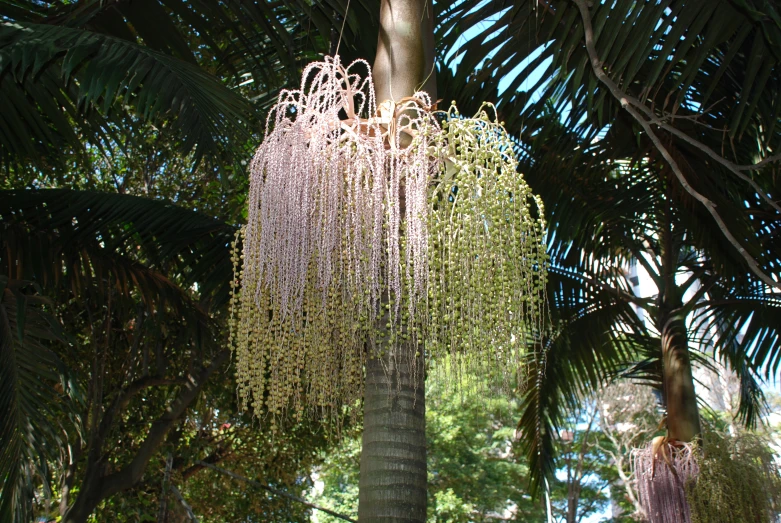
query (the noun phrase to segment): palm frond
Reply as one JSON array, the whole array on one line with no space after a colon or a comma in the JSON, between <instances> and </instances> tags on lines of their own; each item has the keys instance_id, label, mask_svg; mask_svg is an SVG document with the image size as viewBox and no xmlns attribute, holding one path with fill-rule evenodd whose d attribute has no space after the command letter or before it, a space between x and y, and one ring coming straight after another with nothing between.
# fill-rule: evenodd
<instances>
[{"instance_id":1,"label":"palm frond","mask_svg":"<svg viewBox=\"0 0 781 523\"><path fill-rule=\"evenodd\" d=\"M755 282L752 293L717 285L709 289L708 297L697 304L693 314L695 327L712 346L716 357L726 366L735 372L740 382L738 413L740 421L749 426L755 426L766 405L760 381L778 379L781 362L781 333L778 328L781 323L781 297L776 293L771 293L765 286Z\"/></svg>"},{"instance_id":2,"label":"palm frond","mask_svg":"<svg viewBox=\"0 0 781 523\"><path fill-rule=\"evenodd\" d=\"M591 10L597 50L606 71L628 92L644 101L653 101L659 110L675 113L696 100L704 110L720 87L728 84L735 104L725 103L716 110L723 118L728 112L730 132L736 137L756 115L756 105L766 86L773 86L779 71L781 28L778 23L780 8L766 1L760 8L748 7L750 2L723 0L712 1L650 0L635 2L615 0L595 3ZM568 0L480 2L476 0L465 0L442 8L438 30L448 65L457 69L456 77L468 86L457 99L473 97L486 91L499 93L499 106L518 107L518 98L524 98L521 112L503 115L511 128L520 128L519 121L534 121L551 99L568 108L570 125L598 131L619 108L618 102L608 97L591 72L583 42L583 26L575 4ZM539 78L550 79L540 92L526 80L536 66L541 66ZM458 53L446 54L458 45L458 38L466 32L477 33L468 46L460 47ZM500 94L499 83L509 83ZM735 75L737 69L748 74Z\"/></svg>"},{"instance_id":3,"label":"palm frond","mask_svg":"<svg viewBox=\"0 0 781 523\"><path fill-rule=\"evenodd\" d=\"M0 520L15 523L28 522L31 518L32 501L39 481L48 492L49 464L60 463L67 442L65 428L53 423L54 419L69 420L75 430L80 430L80 421L75 407L82 398L77 382L51 345L68 342L56 319L42 307L47 302L35 293L30 283L0 276Z\"/></svg>"},{"instance_id":4,"label":"palm frond","mask_svg":"<svg viewBox=\"0 0 781 523\"><path fill-rule=\"evenodd\" d=\"M556 429L561 425L566 413L575 409L580 399L592 390L612 378L635 358L641 348L653 343L630 303L606 286L596 285L594 281L583 277L579 272L563 270L553 267L550 271L549 291L552 319L552 333L541 341L527 372L527 382L521 400L522 415L518 424L523 452L529 461L532 491L537 491L544 477L552 478L555 453L554 441Z\"/></svg>"},{"instance_id":5,"label":"palm frond","mask_svg":"<svg viewBox=\"0 0 781 523\"><path fill-rule=\"evenodd\" d=\"M240 141L247 136L246 122L253 109L241 96L195 65L160 52L119 38L75 28L38 24L0 22L0 91L4 99L12 102L3 112L0 139L4 160L8 161L43 151L51 153L51 148L66 144L80 150L84 141L97 145L114 131L105 121L94 122L90 117L91 110L106 115L124 112L117 102L133 108L136 115L145 119L172 118L183 138L182 148L186 151L195 150L197 156ZM75 132L73 123L78 123L82 136Z\"/></svg>"},{"instance_id":6,"label":"palm frond","mask_svg":"<svg viewBox=\"0 0 781 523\"><path fill-rule=\"evenodd\" d=\"M161 301L189 308L184 289L197 288L197 294L207 307L218 308L228 301L232 272L229 250L236 228L196 212L179 208L169 203L140 197L91 191L53 190L0 191L0 213L6 226L0 232L3 251L0 261L2 272L18 278L32 280L47 288L65 286L78 295L80 286L93 278L100 280L110 274L112 284L124 292L136 287L146 300L158 306Z\"/></svg>"}]
</instances>

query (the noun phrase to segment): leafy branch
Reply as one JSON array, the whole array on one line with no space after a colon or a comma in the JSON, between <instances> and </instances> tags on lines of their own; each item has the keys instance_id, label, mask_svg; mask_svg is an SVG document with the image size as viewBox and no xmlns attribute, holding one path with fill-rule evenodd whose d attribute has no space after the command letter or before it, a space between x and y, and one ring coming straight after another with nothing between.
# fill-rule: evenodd
<instances>
[{"instance_id":1,"label":"leafy branch","mask_svg":"<svg viewBox=\"0 0 781 523\"><path fill-rule=\"evenodd\" d=\"M594 40L594 32L586 0L573 0L579 10L584 26L585 43L592 69L597 78L604 84L621 105L642 127L669 165L684 189L707 209L728 241L743 258L754 274L769 286L781 289L781 285L763 271L756 260L737 239L728 227L716 209L716 204L691 186L677 162L652 128L652 124L657 125L701 150L729 169L743 180L749 182L759 195L781 213L781 208L751 179L741 172L740 167L725 159L700 142L660 120L646 105L623 91L605 72L602 68L603 63L597 53ZM750 168L757 169L761 162ZM647 118L642 117L641 112L645 114ZM776 157L770 157L768 161Z\"/></svg>"}]
</instances>

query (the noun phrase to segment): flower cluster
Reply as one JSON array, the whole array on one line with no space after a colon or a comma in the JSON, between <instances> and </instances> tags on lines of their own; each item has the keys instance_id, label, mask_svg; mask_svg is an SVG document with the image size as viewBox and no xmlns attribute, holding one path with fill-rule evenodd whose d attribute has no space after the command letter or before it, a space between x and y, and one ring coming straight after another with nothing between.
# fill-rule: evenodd
<instances>
[{"instance_id":1,"label":"flower cluster","mask_svg":"<svg viewBox=\"0 0 781 523\"><path fill-rule=\"evenodd\" d=\"M233 260L235 270L231 337L241 403L276 416L289 412L339 417L343 406L353 404L362 397L364 360L383 352L414 368L415 357L437 358L446 355L458 364L500 367L509 375L518 370L527 345L527 334L542 327L546 270L543 208L518 172L511 141L504 130L483 111L474 118L461 118L454 107L447 113L435 113L425 92L396 102L376 103L368 64L358 61L345 68L336 57L306 67L299 90L283 91L267 120L266 137L252 160L248 220L234 245Z\"/></svg>"}]
</instances>

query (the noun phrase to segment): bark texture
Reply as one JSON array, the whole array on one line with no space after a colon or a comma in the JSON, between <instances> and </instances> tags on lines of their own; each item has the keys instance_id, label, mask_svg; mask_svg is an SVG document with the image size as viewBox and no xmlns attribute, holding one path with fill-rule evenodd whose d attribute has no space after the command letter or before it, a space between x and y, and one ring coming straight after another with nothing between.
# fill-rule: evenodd
<instances>
[{"instance_id":1,"label":"bark texture","mask_svg":"<svg viewBox=\"0 0 781 523\"><path fill-rule=\"evenodd\" d=\"M661 237L661 286L658 301L658 313L656 325L661 335L662 353L662 378L664 398L667 411L667 421L668 437L673 440L691 442L700 435L700 422L689 351L687 330L685 318L686 314L683 305L683 291L675 282L682 243L680 233L673 230L672 209L668 209L665 214Z\"/></svg>"},{"instance_id":2,"label":"bark texture","mask_svg":"<svg viewBox=\"0 0 781 523\"><path fill-rule=\"evenodd\" d=\"M362 523L379 522L426 522L427 489L425 419L424 374L421 358L417 358L417 369L411 373L406 362L396 365L391 357L369 359L367 363L367 375L364 406L364 428L360 468L358 520Z\"/></svg>"}]
</instances>

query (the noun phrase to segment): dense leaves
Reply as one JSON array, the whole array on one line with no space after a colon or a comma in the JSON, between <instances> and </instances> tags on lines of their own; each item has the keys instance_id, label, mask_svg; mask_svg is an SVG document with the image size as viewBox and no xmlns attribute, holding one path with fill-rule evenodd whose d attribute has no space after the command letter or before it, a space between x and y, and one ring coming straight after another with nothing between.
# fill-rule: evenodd
<instances>
[{"instance_id":1,"label":"dense leaves","mask_svg":"<svg viewBox=\"0 0 781 523\"><path fill-rule=\"evenodd\" d=\"M301 65L332 47L345 6L342 2L311 3L303 1L277 3L153 0L108 2L92 0L76 3L2 1L0 5L0 91L9 104L0 121L0 162L23 169L30 161L42 166L53 163L63 150L83 151L86 144L101 148L113 142L123 145L138 139L134 128L144 119L158 125L169 120L184 152L195 149L195 160L221 158L221 163L232 163L231 153L243 153L248 133L258 131L259 110L267 109L279 89L298 77ZM376 7L371 0L353 2L343 36L343 50L372 49L374 44L366 45L355 36L376 26ZM360 24L360 20L374 20L373 24Z\"/></svg>"},{"instance_id":2,"label":"dense leaves","mask_svg":"<svg viewBox=\"0 0 781 523\"><path fill-rule=\"evenodd\" d=\"M52 345L67 346L69 341L51 312L46 310L51 304L38 293L30 282L10 279L6 276L0 276L0 414L0 520L11 522L22 522L30 520L34 496L40 481L49 489L50 467L62 465L62 453L66 451L68 432L78 433L82 426L77 407L83 396L72 372L65 364Z\"/></svg>"},{"instance_id":3,"label":"dense leaves","mask_svg":"<svg viewBox=\"0 0 781 523\"><path fill-rule=\"evenodd\" d=\"M528 467L524 459L515 457L516 444L513 420L517 413L518 404L491 387L489 379L466 373L459 385L446 382L439 374L431 374L426 383L427 404L426 408L428 464L428 522L447 522L492 521L498 518L508 521L544 521L544 509L538 501L530 496L527 489ZM358 466L360 459L360 433L346 439L329 454L323 465L317 469L313 500L347 514L356 514L358 495ZM318 515L318 522L338 522L329 516Z\"/></svg>"},{"instance_id":4,"label":"dense leaves","mask_svg":"<svg viewBox=\"0 0 781 523\"><path fill-rule=\"evenodd\" d=\"M36 142L45 150L65 146L85 138L96 145L108 140L113 132L109 122L94 114L96 126L90 128L91 122L85 120L81 107L100 107L106 116L115 104L117 95L123 95L123 104L132 105L135 115L146 119L169 112L175 116L177 131L186 136L182 146L186 152L197 146L201 148L199 155L221 143L225 146L241 137L236 132L242 130L242 120L250 111L250 107L244 99L195 65L122 39L69 27L33 24L18 25L3 21L0 31L2 94L10 104L3 118L3 148L7 157L19 158L23 156L34 159ZM85 131L95 133L82 138L76 135L72 123L74 119L83 122ZM26 99L29 95L40 109L36 111Z\"/></svg>"}]
</instances>

